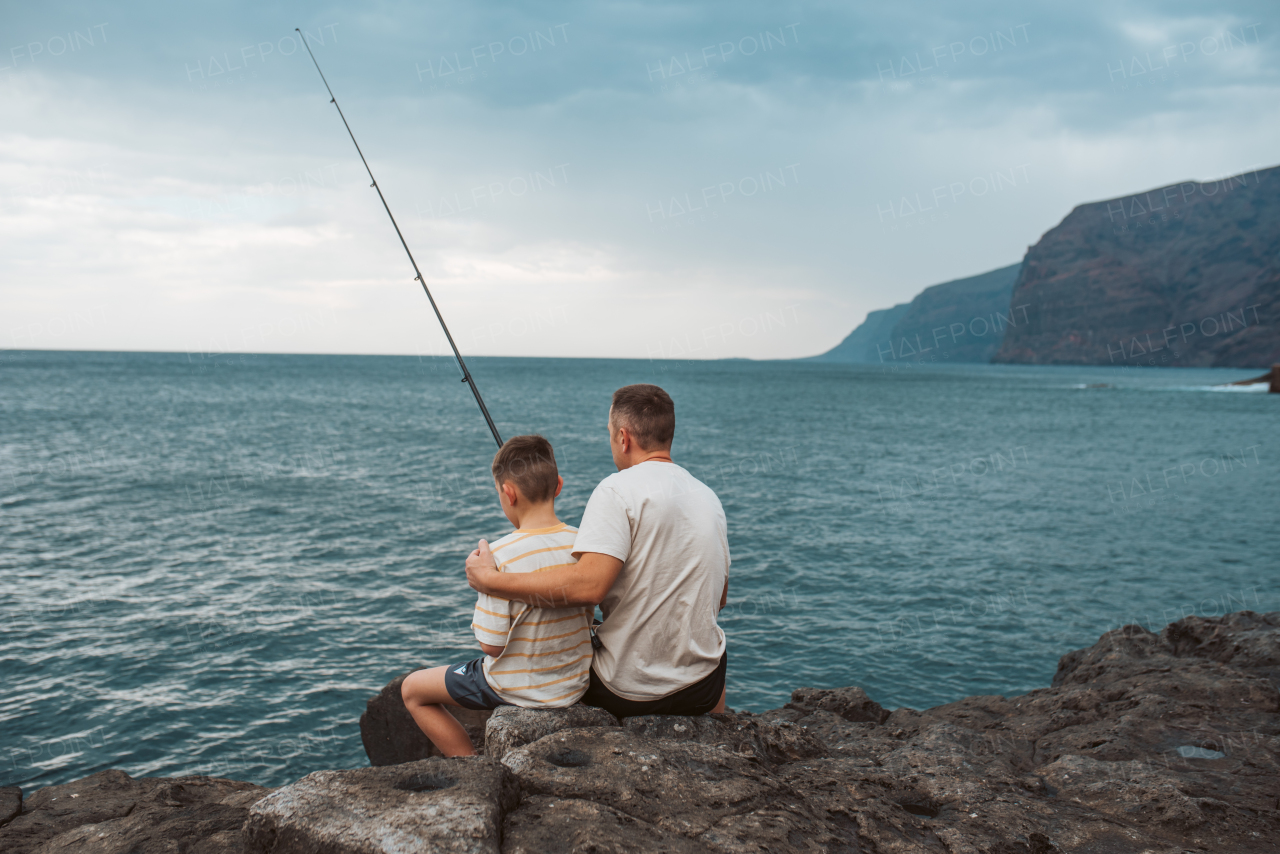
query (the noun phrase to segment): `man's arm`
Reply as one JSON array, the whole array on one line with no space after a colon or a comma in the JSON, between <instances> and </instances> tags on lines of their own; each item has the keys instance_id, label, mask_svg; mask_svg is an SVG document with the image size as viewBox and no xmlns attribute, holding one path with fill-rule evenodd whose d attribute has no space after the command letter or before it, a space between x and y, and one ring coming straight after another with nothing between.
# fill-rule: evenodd
<instances>
[{"instance_id":1,"label":"man's arm","mask_svg":"<svg viewBox=\"0 0 1280 854\"><path fill-rule=\"evenodd\" d=\"M723 610L727 603L727 598L729 586L728 578L726 578L720 601L719 610Z\"/></svg>"},{"instance_id":2,"label":"man's arm","mask_svg":"<svg viewBox=\"0 0 1280 854\"><path fill-rule=\"evenodd\" d=\"M577 564L538 572L520 573L506 573L498 572L487 542L481 539L478 549L472 552L466 562L466 572L469 585L479 592L502 599L519 601L535 607L569 607L598 605L605 598L621 570L623 561L608 555L590 552L582 553Z\"/></svg>"}]
</instances>

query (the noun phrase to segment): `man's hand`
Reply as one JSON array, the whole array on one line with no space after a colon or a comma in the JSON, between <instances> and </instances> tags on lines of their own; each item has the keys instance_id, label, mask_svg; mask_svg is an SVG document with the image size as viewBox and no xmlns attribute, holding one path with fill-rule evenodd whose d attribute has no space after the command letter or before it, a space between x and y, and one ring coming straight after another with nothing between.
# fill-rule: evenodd
<instances>
[{"instance_id":1,"label":"man's hand","mask_svg":"<svg viewBox=\"0 0 1280 854\"><path fill-rule=\"evenodd\" d=\"M466 573L469 586L480 593L492 595L492 589L489 584L489 579L498 574L495 562L486 540L481 539L476 550L469 555L466 561Z\"/></svg>"},{"instance_id":2,"label":"man's hand","mask_svg":"<svg viewBox=\"0 0 1280 854\"><path fill-rule=\"evenodd\" d=\"M582 553L577 563L526 573L506 573L498 571L486 540L479 540L479 547L467 557L466 566L467 583L478 592L500 599L520 602L536 607L555 608L595 606L604 600L621 570L624 562L611 556L597 553Z\"/></svg>"}]
</instances>

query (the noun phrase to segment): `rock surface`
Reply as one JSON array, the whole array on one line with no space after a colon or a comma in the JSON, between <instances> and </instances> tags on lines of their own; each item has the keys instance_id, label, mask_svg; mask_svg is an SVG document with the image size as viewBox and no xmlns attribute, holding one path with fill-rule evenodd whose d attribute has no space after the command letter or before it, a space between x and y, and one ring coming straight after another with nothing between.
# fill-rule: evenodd
<instances>
[{"instance_id":1,"label":"rock surface","mask_svg":"<svg viewBox=\"0 0 1280 854\"><path fill-rule=\"evenodd\" d=\"M442 755L418 727L404 705L401 695L401 686L409 671L392 680L379 694L369 699L360 720L361 739L372 766L387 766ZM477 752L485 753L485 728L491 712L447 707L465 728Z\"/></svg>"},{"instance_id":2,"label":"rock surface","mask_svg":"<svg viewBox=\"0 0 1280 854\"><path fill-rule=\"evenodd\" d=\"M858 688L796 690L786 707L761 714L637 717L617 723L583 709L556 712L500 711L489 721L489 756L315 774L269 795L257 787L205 778L136 781L115 770L33 794L15 820L0 829L0 851L104 851L322 852L437 851L723 854L730 852L936 852L940 854L1195 854L1280 851L1280 613L1241 612L1214 619L1188 617L1155 634L1133 625L1109 632L1090 648L1063 655L1051 686L1017 697L979 696L931 709L885 711ZM225 807L244 816L248 800L255 800L242 842ZM183 843L159 847L170 832ZM65 807L72 791L84 800Z\"/></svg>"},{"instance_id":3,"label":"rock surface","mask_svg":"<svg viewBox=\"0 0 1280 854\"><path fill-rule=\"evenodd\" d=\"M271 791L253 784L207 777L160 778L133 778L119 770L107 770L71 783L38 790L21 805L21 814L0 829L0 850L7 854L82 852L89 854L156 854L188 850L211 854L239 854L244 848L242 830L250 804Z\"/></svg>"},{"instance_id":4,"label":"rock surface","mask_svg":"<svg viewBox=\"0 0 1280 854\"><path fill-rule=\"evenodd\" d=\"M716 850L678 833L672 833L620 811L589 800L559 798L533 795L525 798L519 810L509 815L504 825L503 854L548 854L552 852L571 854L640 854L644 852L663 852L667 854L709 854Z\"/></svg>"},{"instance_id":5,"label":"rock surface","mask_svg":"<svg viewBox=\"0 0 1280 854\"><path fill-rule=\"evenodd\" d=\"M552 733L568 729L598 726L615 727L619 725L618 721L613 715L602 709L576 704L567 708L548 710L530 710L513 706L501 707L493 712L487 723L485 735L486 754L500 761L514 749L538 740Z\"/></svg>"},{"instance_id":6,"label":"rock surface","mask_svg":"<svg viewBox=\"0 0 1280 854\"><path fill-rule=\"evenodd\" d=\"M1027 304L1028 322L1009 327L994 361L1041 364L1269 367L1280 360L1280 330L1275 321L1280 305L1280 270L1274 263L1280 248L1280 166L1206 183L1184 182L1125 197L1079 206L1028 250L1011 297L1011 305Z\"/></svg>"},{"instance_id":7,"label":"rock surface","mask_svg":"<svg viewBox=\"0 0 1280 854\"><path fill-rule=\"evenodd\" d=\"M786 721L772 721L730 714L709 714L696 718L657 715L627 718L622 726L630 732L650 738L680 741L693 741L714 746L734 754L751 756L761 763L772 764L828 755L828 748L805 729Z\"/></svg>"},{"instance_id":8,"label":"rock surface","mask_svg":"<svg viewBox=\"0 0 1280 854\"><path fill-rule=\"evenodd\" d=\"M388 767L316 772L255 802L245 827L245 854L316 854L322 852L457 852L463 854L496 854L500 851L502 819L516 804L520 796L509 771L501 764L484 756L453 760L437 757Z\"/></svg>"},{"instance_id":9,"label":"rock surface","mask_svg":"<svg viewBox=\"0 0 1280 854\"><path fill-rule=\"evenodd\" d=\"M6 824L21 812L22 801L22 790L18 787L0 787L0 826Z\"/></svg>"},{"instance_id":10,"label":"rock surface","mask_svg":"<svg viewBox=\"0 0 1280 854\"><path fill-rule=\"evenodd\" d=\"M723 734L712 729L690 730L690 740L656 738L621 728L591 728L553 734L509 754L503 761L514 771L524 793L592 803L635 820L654 845L631 849L639 851L663 851L665 834L680 835L703 845L689 850L728 851L786 850L819 852L857 849L840 824L806 803L805 799L751 751L735 752L695 740L706 732L716 740ZM523 807L507 818L528 833L547 822L546 817L534 823L525 819ZM672 722L652 721L660 727Z\"/></svg>"},{"instance_id":11,"label":"rock surface","mask_svg":"<svg viewBox=\"0 0 1280 854\"><path fill-rule=\"evenodd\" d=\"M870 699L861 687L848 687L839 689L824 689L802 688L793 692L791 701L784 708L811 714L817 711L827 711L835 713L846 721L855 722L883 723L890 715L888 711Z\"/></svg>"}]
</instances>

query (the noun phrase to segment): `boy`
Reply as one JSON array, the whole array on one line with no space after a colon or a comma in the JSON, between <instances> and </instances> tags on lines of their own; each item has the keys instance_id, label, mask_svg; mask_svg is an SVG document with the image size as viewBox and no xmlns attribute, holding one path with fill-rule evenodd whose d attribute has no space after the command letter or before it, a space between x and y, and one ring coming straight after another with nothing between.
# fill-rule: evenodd
<instances>
[{"instance_id":1,"label":"boy","mask_svg":"<svg viewBox=\"0 0 1280 854\"><path fill-rule=\"evenodd\" d=\"M402 700L420 728L445 756L476 755L467 733L442 704L487 711L506 704L530 708L559 708L574 704L587 689L592 652L590 630L592 607L536 607L479 594L472 625L484 657L472 661L412 672L402 683ZM538 435L526 435L507 440L496 455L491 467L503 512L516 529L490 546L499 571L513 573L533 572L567 566L577 562L571 554L577 530L557 520L553 501L563 486L549 441Z\"/></svg>"}]
</instances>

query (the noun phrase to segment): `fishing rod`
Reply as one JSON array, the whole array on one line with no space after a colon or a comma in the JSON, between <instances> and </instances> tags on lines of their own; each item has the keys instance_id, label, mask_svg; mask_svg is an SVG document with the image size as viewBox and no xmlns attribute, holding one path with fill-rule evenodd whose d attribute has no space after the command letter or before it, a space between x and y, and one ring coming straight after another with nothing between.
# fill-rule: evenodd
<instances>
[{"instance_id":1,"label":"fishing rod","mask_svg":"<svg viewBox=\"0 0 1280 854\"><path fill-rule=\"evenodd\" d=\"M380 188L332 91L305 37L299 28L295 28L308 52L346 128L371 180L371 187L376 190L415 272L415 280L419 282L431 305L463 374L462 381L468 384L491 432L499 447L503 446L503 441L495 424L448 328L439 308L426 283Z\"/></svg>"}]
</instances>

